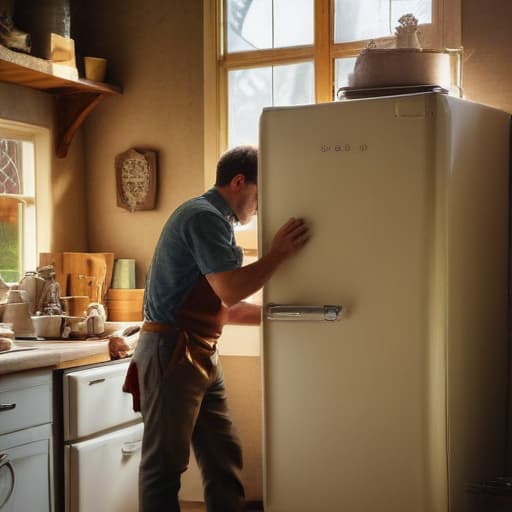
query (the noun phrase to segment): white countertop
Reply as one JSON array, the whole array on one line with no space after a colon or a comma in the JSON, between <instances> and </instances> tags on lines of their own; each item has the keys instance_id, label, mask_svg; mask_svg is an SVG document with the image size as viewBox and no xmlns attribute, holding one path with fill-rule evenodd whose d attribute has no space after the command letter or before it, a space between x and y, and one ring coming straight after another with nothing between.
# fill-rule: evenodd
<instances>
[{"instance_id":1,"label":"white countertop","mask_svg":"<svg viewBox=\"0 0 512 512\"><path fill-rule=\"evenodd\" d=\"M77 340L14 340L11 350L0 352L0 375L36 368L49 367L62 368L106 361L110 361L109 346L109 341L105 338L99 339ZM128 326L139 322L106 322L106 336L121 331Z\"/></svg>"},{"instance_id":2,"label":"white countertop","mask_svg":"<svg viewBox=\"0 0 512 512\"><path fill-rule=\"evenodd\" d=\"M79 364L94 362L100 362L110 360L108 341L104 340L86 341L78 340L80 341L68 341L64 342L58 341L15 341L11 350L0 353L0 375L36 368L49 367L64 367L69 365L63 363L75 361ZM89 361L82 361L85 359L92 359ZM26 349L31 347L31 351Z\"/></svg>"},{"instance_id":3,"label":"white countertop","mask_svg":"<svg viewBox=\"0 0 512 512\"><path fill-rule=\"evenodd\" d=\"M37 368L50 367L61 368L108 361L110 360L108 339L73 340L14 340L12 350L0 352L0 375L7 374ZM219 341L219 352L221 356L260 356L260 326L226 325ZM108 328L107 335L119 331L130 325L137 324L137 322L107 322Z\"/></svg>"}]
</instances>

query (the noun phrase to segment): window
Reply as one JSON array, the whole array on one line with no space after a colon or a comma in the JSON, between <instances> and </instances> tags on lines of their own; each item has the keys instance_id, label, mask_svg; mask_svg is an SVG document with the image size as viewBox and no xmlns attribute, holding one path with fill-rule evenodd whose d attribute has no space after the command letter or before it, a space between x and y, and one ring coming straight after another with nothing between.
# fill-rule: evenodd
<instances>
[{"instance_id":1,"label":"window","mask_svg":"<svg viewBox=\"0 0 512 512\"><path fill-rule=\"evenodd\" d=\"M421 44L425 48L456 48L460 46L460 0L445 2L441 0L204 0L205 58L204 70L205 130L205 187L209 188L214 181L215 162L221 152L240 143L257 143L259 119L263 107L333 101L339 87L346 86L358 54L372 39L382 47L390 47L394 42L394 32L401 14L412 13L418 18Z\"/></svg>"},{"instance_id":2,"label":"window","mask_svg":"<svg viewBox=\"0 0 512 512\"><path fill-rule=\"evenodd\" d=\"M0 273L3 279L8 282L18 282L26 269L35 269L36 263L36 219L35 196L35 158L34 143L26 134L4 129L0 122Z\"/></svg>"},{"instance_id":3,"label":"window","mask_svg":"<svg viewBox=\"0 0 512 512\"><path fill-rule=\"evenodd\" d=\"M401 14L413 13L419 21L420 38L423 48L456 47L460 45L460 0L452 0L449 7L441 0L204 0L205 14L205 84L206 152L216 150L215 159L221 151L240 143L257 143L259 114L265 106L295 105L304 103L333 101L338 89L347 84L357 55L372 39L384 47L392 45L394 32Z\"/></svg>"}]
</instances>

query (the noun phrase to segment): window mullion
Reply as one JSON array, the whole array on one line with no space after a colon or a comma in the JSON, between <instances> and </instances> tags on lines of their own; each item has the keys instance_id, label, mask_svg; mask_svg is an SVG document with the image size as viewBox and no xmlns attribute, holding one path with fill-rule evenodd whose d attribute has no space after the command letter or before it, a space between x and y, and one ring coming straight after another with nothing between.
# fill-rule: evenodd
<instances>
[{"instance_id":1,"label":"window mullion","mask_svg":"<svg viewBox=\"0 0 512 512\"><path fill-rule=\"evenodd\" d=\"M315 0L315 37L315 50L314 54L315 74L315 84L316 102L320 103L332 101L333 97L333 65L331 57L331 47L333 39L332 20L332 14L333 10L331 0Z\"/></svg>"},{"instance_id":2,"label":"window mullion","mask_svg":"<svg viewBox=\"0 0 512 512\"><path fill-rule=\"evenodd\" d=\"M258 50L243 52L239 52L226 55L220 60L219 65L228 69L237 69L248 68L278 64L298 62L312 59L314 55L314 50L312 46L298 46L296 47Z\"/></svg>"},{"instance_id":3,"label":"window mullion","mask_svg":"<svg viewBox=\"0 0 512 512\"><path fill-rule=\"evenodd\" d=\"M0 193L0 198L7 198L15 200L26 203L27 204L35 204L35 197L21 194Z\"/></svg>"}]
</instances>

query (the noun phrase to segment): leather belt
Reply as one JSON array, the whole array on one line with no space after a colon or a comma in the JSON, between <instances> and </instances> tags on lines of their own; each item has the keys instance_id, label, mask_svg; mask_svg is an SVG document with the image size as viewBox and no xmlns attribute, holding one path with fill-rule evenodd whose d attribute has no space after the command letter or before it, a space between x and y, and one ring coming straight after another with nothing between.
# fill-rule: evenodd
<instances>
[{"instance_id":1,"label":"leather belt","mask_svg":"<svg viewBox=\"0 0 512 512\"><path fill-rule=\"evenodd\" d=\"M144 321L144 322L141 328L142 331L158 333L165 333L176 332L179 328L174 324L160 322Z\"/></svg>"}]
</instances>

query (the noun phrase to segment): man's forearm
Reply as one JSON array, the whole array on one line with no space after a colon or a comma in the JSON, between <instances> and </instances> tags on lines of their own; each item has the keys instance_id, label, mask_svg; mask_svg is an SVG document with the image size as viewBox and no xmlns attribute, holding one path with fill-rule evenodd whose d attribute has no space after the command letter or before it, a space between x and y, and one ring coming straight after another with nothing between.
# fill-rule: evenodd
<instances>
[{"instance_id":1,"label":"man's forearm","mask_svg":"<svg viewBox=\"0 0 512 512\"><path fill-rule=\"evenodd\" d=\"M206 276L210 284L215 292L228 307L232 306L251 295L260 289L270 277L282 261L282 258L270 252L257 261L249 265L230 271L211 274Z\"/></svg>"},{"instance_id":2,"label":"man's forearm","mask_svg":"<svg viewBox=\"0 0 512 512\"><path fill-rule=\"evenodd\" d=\"M255 325L259 325L261 322L261 306L256 304L255 304L242 301L230 307L228 311L228 324Z\"/></svg>"},{"instance_id":3,"label":"man's forearm","mask_svg":"<svg viewBox=\"0 0 512 512\"><path fill-rule=\"evenodd\" d=\"M274 237L270 250L267 254L254 263L234 270L206 275L207 280L214 291L224 304L230 307L251 295L263 286L282 262L294 254L304 246L309 239L308 229L303 219L291 218L279 229Z\"/></svg>"}]
</instances>

